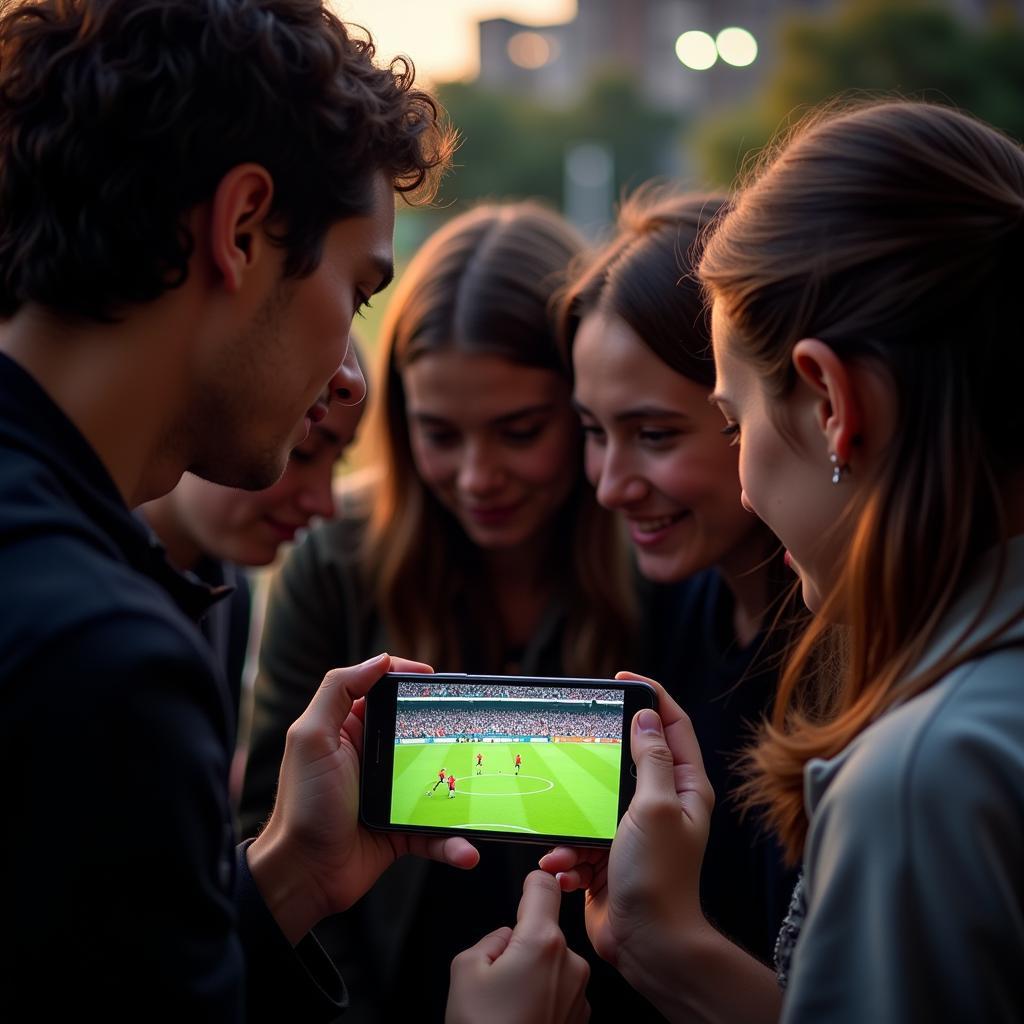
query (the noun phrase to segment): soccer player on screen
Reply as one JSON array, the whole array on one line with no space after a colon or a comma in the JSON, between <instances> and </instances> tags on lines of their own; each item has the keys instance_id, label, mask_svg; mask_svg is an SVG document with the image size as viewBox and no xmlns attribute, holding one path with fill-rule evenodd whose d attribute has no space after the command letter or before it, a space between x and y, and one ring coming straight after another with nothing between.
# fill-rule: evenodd
<instances>
[{"instance_id":1,"label":"soccer player on screen","mask_svg":"<svg viewBox=\"0 0 1024 1024\"><path fill-rule=\"evenodd\" d=\"M447 779L447 783L449 790L449 799L455 799L456 780L453 774L450 774Z\"/></svg>"},{"instance_id":2,"label":"soccer player on screen","mask_svg":"<svg viewBox=\"0 0 1024 1024\"><path fill-rule=\"evenodd\" d=\"M443 767L438 774L438 779L430 790L425 794L429 797L432 796L434 790L440 785L444 784L446 780L446 771Z\"/></svg>"},{"instance_id":3,"label":"soccer player on screen","mask_svg":"<svg viewBox=\"0 0 1024 1024\"><path fill-rule=\"evenodd\" d=\"M516 753L514 762L515 768L515 774L518 775L520 771L521 763L521 755L518 753Z\"/></svg>"},{"instance_id":4,"label":"soccer player on screen","mask_svg":"<svg viewBox=\"0 0 1024 1024\"><path fill-rule=\"evenodd\" d=\"M482 772L482 767L483 757L482 753L476 753L476 774L481 776Z\"/></svg>"}]
</instances>

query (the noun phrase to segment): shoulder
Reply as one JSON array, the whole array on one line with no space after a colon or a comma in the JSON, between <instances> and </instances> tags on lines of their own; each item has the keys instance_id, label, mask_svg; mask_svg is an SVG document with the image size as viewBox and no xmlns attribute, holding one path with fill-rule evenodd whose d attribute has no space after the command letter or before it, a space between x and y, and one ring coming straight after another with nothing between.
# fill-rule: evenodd
<instances>
[{"instance_id":1,"label":"shoulder","mask_svg":"<svg viewBox=\"0 0 1024 1024\"><path fill-rule=\"evenodd\" d=\"M204 649L199 632L159 584L88 538L76 533L53 531L10 544L0 544L0 575L5 581L0 591L0 659L7 674L39 654L53 653L54 646L75 638L80 645L93 639L94 656L104 662L123 661L148 650L174 651L189 658L201 660ZM112 642L105 647L100 638L106 636Z\"/></svg>"},{"instance_id":2,"label":"shoulder","mask_svg":"<svg viewBox=\"0 0 1024 1024\"><path fill-rule=\"evenodd\" d=\"M1000 832L1001 840L1022 848L1024 813L1024 705L1019 688L1024 675L1024 646L995 652L960 666L933 687L886 715L835 760L809 763L806 784L812 815L809 851L843 832L852 843L860 835L869 843L884 835L886 849L898 857L909 857L920 844L934 843L942 836L962 846L965 826L979 840L981 832Z\"/></svg>"}]
</instances>

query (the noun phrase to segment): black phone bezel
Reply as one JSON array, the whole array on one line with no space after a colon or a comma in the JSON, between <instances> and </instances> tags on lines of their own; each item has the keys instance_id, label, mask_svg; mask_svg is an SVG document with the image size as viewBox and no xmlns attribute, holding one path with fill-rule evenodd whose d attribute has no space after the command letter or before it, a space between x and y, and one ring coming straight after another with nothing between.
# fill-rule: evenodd
<instances>
[{"instance_id":1,"label":"black phone bezel","mask_svg":"<svg viewBox=\"0 0 1024 1024\"><path fill-rule=\"evenodd\" d=\"M476 840L521 843L536 845L564 845L608 848L612 839L548 834L529 834L491 830L455 829L390 823L390 813L395 745L394 740L398 682L423 680L419 673L388 673L374 685L366 699L360 790L360 819L365 826L379 831L413 833L432 835L462 835ZM646 707L657 708L655 688L641 681L572 677L544 677L466 673L436 673L428 678L458 683L505 684L542 687L550 686L624 690L623 734L620 750L619 803L616 820L620 821L634 793L636 780L630 745L630 724L636 711Z\"/></svg>"}]
</instances>

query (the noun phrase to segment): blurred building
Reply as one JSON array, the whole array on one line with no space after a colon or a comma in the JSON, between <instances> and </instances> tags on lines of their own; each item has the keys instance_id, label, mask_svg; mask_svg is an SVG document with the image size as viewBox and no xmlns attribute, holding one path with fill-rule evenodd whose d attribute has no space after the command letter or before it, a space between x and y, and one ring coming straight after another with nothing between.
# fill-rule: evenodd
<instances>
[{"instance_id":1,"label":"blurred building","mask_svg":"<svg viewBox=\"0 0 1024 1024\"><path fill-rule=\"evenodd\" d=\"M824 14L839 8L845 0L579 0L577 17L571 22L540 27L527 26L505 18L480 21L480 85L529 96L554 106L568 106L578 99L588 81L605 70L628 71L652 106L682 114L690 110L706 111L720 104L732 104L753 94L774 66L778 24L788 13ZM703 32L714 40L723 29L732 27L746 30L756 43L756 59L742 67L717 58L708 69L698 70L685 66L676 52L677 41L686 32ZM1003 14L1024 15L1024 0L947 0L951 9L966 19L977 20Z\"/></svg>"}]
</instances>

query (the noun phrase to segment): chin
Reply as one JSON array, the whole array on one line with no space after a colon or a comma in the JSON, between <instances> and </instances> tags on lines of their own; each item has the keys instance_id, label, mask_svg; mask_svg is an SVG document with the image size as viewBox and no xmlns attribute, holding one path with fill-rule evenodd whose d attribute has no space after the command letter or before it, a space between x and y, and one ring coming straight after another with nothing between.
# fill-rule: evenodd
<instances>
[{"instance_id":1,"label":"chin","mask_svg":"<svg viewBox=\"0 0 1024 1024\"><path fill-rule=\"evenodd\" d=\"M637 567L643 577L652 582L662 584L676 583L705 570L714 563L710 560L684 555L677 552L673 554L656 555L634 548Z\"/></svg>"},{"instance_id":2,"label":"chin","mask_svg":"<svg viewBox=\"0 0 1024 1024\"><path fill-rule=\"evenodd\" d=\"M479 549L498 551L517 547L529 541L530 535L517 531L483 531L475 528L465 530L471 542Z\"/></svg>"}]
</instances>

